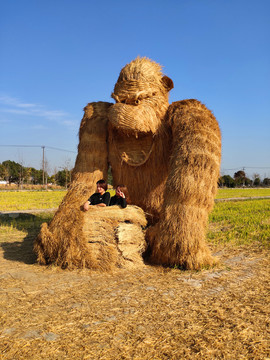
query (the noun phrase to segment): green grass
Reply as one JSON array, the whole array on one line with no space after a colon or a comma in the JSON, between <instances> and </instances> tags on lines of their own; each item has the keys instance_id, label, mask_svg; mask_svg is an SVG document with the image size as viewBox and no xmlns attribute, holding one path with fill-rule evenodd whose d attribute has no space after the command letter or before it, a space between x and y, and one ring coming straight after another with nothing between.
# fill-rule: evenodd
<instances>
[{"instance_id":1,"label":"green grass","mask_svg":"<svg viewBox=\"0 0 270 360\"><path fill-rule=\"evenodd\" d=\"M61 190L59 191L0 191L0 211L32 210L35 209L44 209L57 208L61 202L63 198L66 193L66 190ZM270 196L270 188L264 188L260 189L218 189L217 199L224 198L248 197L257 196ZM115 193L115 190L108 190L112 197Z\"/></svg>"},{"instance_id":2,"label":"green grass","mask_svg":"<svg viewBox=\"0 0 270 360\"><path fill-rule=\"evenodd\" d=\"M115 195L115 190L113 189L108 189L107 191L109 192L111 197Z\"/></svg>"},{"instance_id":3,"label":"green grass","mask_svg":"<svg viewBox=\"0 0 270 360\"><path fill-rule=\"evenodd\" d=\"M249 200L238 202L221 202L216 204L209 218L209 230L207 235L208 241L214 244L246 245L255 244L265 248L270 248L270 199L261 199L259 200Z\"/></svg>"},{"instance_id":4,"label":"green grass","mask_svg":"<svg viewBox=\"0 0 270 360\"><path fill-rule=\"evenodd\" d=\"M256 244L263 248L270 247L270 199L261 199L259 200L253 200L222 202L216 203L214 209L210 215L209 220L209 228L207 238L209 242L216 245L220 244L227 245L249 245ZM57 208L67 191L25 191L23 192L0 192L0 211L24 210ZM8 216L4 217L0 216L0 242L8 238L17 239L22 239L26 237L37 235L41 222L47 222L53 217L52 213L44 213L37 215L21 216L14 218ZM219 189L218 198L242 197L257 196L270 196L270 189ZM110 190L112 196L115 190Z\"/></svg>"},{"instance_id":5,"label":"green grass","mask_svg":"<svg viewBox=\"0 0 270 360\"><path fill-rule=\"evenodd\" d=\"M0 192L0 211L10 211L23 210L44 209L57 208L61 202L66 193L65 189L60 191L24 191Z\"/></svg>"},{"instance_id":6,"label":"green grass","mask_svg":"<svg viewBox=\"0 0 270 360\"><path fill-rule=\"evenodd\" d=\"M33 243L35 238L38 234L40 230L40 227L43 222L48 222L53 218L53 213L49 212L45 213L39 213L38 215L28 214L21 214L15 218L13 216L5 215L0 215L0 246L2 249L4 258L15 261L23 261L30 264L34 263L36 260L35 254L33 252Z\"/></svg>"},{"instance_id":7,"label":"green grass","mask_svg":"<svg viewBox=\"0 0 270 360\"><path fill-rule=\"evenodd\" d=\"M12 235L14 236L17 232L23 235L36 235L37 232L40 226L43 222L49 222L52 218L54 214L50 212L44 212L37 215L29 214L20 214L19 216L15 217L7 215L0 215L0 242L7 240L6 235Z\"/></svg>"},{"instance_id":8,"label":"green grass","mask_svg":"<svg viewBox=\"0 0 270 360\"><path fill-rule=\"evenodd\" d=\"M223 198L227 198L246 197L267 196L270 196L270 188L223 188L225 189L219 188L221 189L218 189L217 199Z\"/></svg>"},{"instance_id":9,"label":"green grass","mask_svg":"<svg viewBox=\"0 0 270 360\"><path fill-rule=\"evenodd\" d=\"M261 248L270 248L270 199L262 199L260 200L250 200L238 202L224 202L216 203L214 209L210 215L209 220L209 226L207 236L208 242L214 245L231 246L249 246ZM53 213L45 212L37 215L29 214L22 214L16 218L5 215L0 216L0 244L12 242L13 244L21 242L25 243L30 241L31 245L34 238L38 233L40 228L41 223L50 221L53 217Z\"/></svg>"},{"instance_id":10,"label":"green grass","mask_svg":"<svg viewBox=\"0 0 270 360\"><path fill-rule=\"evenodd\" d=\"M60 204L62 200L66 193L66 190L62 190L58 191L6 191L0 192L0 211L8 211L25 210L46 209L57 208ZM112 197L115 195L115 190L109 189L108 191Z\"/></svg>"}]
</instances>

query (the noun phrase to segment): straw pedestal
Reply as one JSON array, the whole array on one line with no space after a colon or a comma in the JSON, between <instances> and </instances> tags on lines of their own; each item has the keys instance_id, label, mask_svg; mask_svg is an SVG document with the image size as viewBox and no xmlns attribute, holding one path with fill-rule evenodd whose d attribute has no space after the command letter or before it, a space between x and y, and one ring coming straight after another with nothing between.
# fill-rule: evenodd
<instances>
[{"instance_id":1,"label":"straw pedestal","mask_svg":"<svg viewBox=\"0 0 270 360\"><path fill-rule=\"evenodd\" d=\"M81 230L78 236L64 236L58 227L45 224L42 225L41 231L35 243L35 251L38 256L38 262L42 264L48 264L53 263L64 268L80 268L84 267L104 271L112 270L116 268L137 268L144 265L141 254L145 251L146 245L142 227L146 226L146 219L142 209L135 206L128 206L124 209L117 206L102 208L97 206L93 206L86 212L81 211Z\"/></svg>"}]
</instances>

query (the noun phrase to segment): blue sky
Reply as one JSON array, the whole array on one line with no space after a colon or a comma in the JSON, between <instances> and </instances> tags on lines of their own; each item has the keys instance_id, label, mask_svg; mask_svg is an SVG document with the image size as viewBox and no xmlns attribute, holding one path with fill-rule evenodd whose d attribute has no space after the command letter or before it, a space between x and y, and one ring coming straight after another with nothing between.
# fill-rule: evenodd
<instances>
[{"instance_id":1,"label":"blue sky","mask_svg":"<svg viewBox=\"0 0 270 360\"><path fill-rule=\"evenodd\" d=\"M249 177L258 172L262 178L270 176L270 24L269 20L270 0L162 0L119 1L63 0L1 0L0 8L0 145L29 145L38 147L14 147L0 146L0 162L10 159L40 169L42 158L42 145L46 146L45 153L51 172L67 165L72 167L76 157L79 124L83 114L83 107L90 101L113 101L110 96L121 69L126 64L139 55L148 57L163 65L163 72L174 80L174 88L170 94L170 102L195 97L212 110L220 124L223 140L221 174L231 174L244 167ZM63 152L52 148L68 150Z\"/></svg>"}]
</instances>

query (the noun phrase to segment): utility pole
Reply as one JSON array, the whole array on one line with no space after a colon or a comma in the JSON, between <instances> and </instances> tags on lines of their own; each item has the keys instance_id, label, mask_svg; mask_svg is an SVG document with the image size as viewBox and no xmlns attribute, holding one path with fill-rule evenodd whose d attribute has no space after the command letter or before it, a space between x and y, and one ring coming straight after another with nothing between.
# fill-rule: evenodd
<instances>
[{"instance_id":1,"label":"utility pole","mask_svg":"<svg viewBox=\"0 0 270 360\"><path fill-rule=\"evenodd\" d=\"M245 184L245 177L243 180L243 185L242 185L244 188ZM245 174L245 167L243 167L243 171Z\"/></svg>"},{"instance_id":2,"label":"utility pole","mask_svg":"<svg viewBox=\"0 0 270 360\"><path fill-rule=\"evenodd\" d=\"M45 146L42 146L43 152L43 159L42 163L43 177L43 187L44 185L45 171Z\"/></svg>"}]
</instances>

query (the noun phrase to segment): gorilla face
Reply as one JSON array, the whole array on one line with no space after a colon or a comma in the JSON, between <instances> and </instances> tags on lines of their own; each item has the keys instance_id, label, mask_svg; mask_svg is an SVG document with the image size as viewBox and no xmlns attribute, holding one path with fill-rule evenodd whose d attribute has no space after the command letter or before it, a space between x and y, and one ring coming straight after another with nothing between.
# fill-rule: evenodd
<instances>
[{"instance_id":1,"label":"gorilla face","mask_svg":"<svg viewBox=\"0 0 270 360\"><path fill-rule=\"evenodd\" d=\"M109 108L109 122L115 127L129 133L146 133L150 132L155 134L157 131L168 107L168 93L173 87L173 83L171 79L166 76L162 76L160 65L146 58L137 58L125 66L121 71L117 82L111 97L117 102Z\"/></svg>"},{"instance_id":2,"label":"gorilla face","mask_svg":"<svg viewBox=\"0 0 270 360\"><path fill-rule=\"evenodd\" d=\"M119 98L116 94L117 103L110 107L109 112L109 120L114 127L119 128L126 132L136 132L134 133L143 132L150 132L155 133L160 125L161 119L160 113L162 108L166 109L168 107L163 105L167 103L166 99L160 99L160 96L152 95L152 97L145 97L147 98L138 97L138 98L130 96L126 98Z\"/></svg>"}]
</instances>

